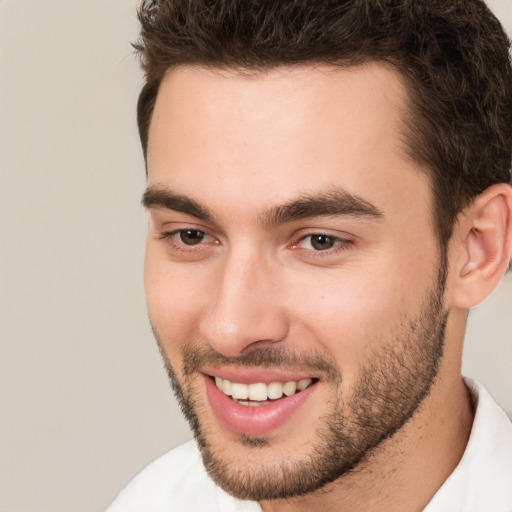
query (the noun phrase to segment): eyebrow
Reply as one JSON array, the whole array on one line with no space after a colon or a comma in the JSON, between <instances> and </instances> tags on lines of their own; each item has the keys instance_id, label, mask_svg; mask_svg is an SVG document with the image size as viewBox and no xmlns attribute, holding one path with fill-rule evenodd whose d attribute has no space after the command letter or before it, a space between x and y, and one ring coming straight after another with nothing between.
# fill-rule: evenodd
<instances>
[{"instance_id":1,"label":"eyebrow","mask_svg":"<svg viewBox=\"0 0 512 512\"><path fill-rule=\"evenodd\" d=\"M271 209L263 215L261 219L262 223L270 226L274 226L289 222L306 218L325 216L336 216L365 217L377 220L384 218L384 214L381 210L371 203L362 198L341 189L336 189L327 192L313 195L302 195L297 199Z\"/></svg>"},{"instance_id":2,"label":"eyebrow","mask_svg":"<svg viewBox=\"0 0 512 512\"><path fill-rule=\"evenodd\" d=\"M341 189L335 189L330 191L313 195L305 194L284 204L272 208L262 214L259 219L263 225L276 226L301 219L324 216L337 216L364 217L378 220L384 217L383 212L373 204L362 198ZM166 189L158 187L148 187L143 195L142 202L143 206L148 209L157 208L163 208L186 214L206 222L215 222L214 215L207 209L194 200L185 196L174 193Z\"/></svg>"},{"instance_id":3,"label":"eyebrow","mask_svg":"<svg viewBox=\"0 0 512 512\"><path fill-rule=\"evenodd\" d=\"M192 199L182 195L176 194L165 189L154 187L148 187L145 191L142 198L142 205L148 209L163 208L189 215L206 222L213 222L214 218L212 214L208 210Z\"/></svg>"}]
</instances>

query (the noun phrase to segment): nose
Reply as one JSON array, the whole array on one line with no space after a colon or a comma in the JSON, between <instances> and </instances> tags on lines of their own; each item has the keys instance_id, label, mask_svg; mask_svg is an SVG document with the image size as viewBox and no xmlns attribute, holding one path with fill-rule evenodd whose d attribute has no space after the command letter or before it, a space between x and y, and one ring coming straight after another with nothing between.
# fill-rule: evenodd
<instances>
[{"instance_id":1,"label":"nose","mask_svg":"<svg viewBox=\"0 0 512 512\"><path fill-rule=\"evenodd\" d=\"M202 312L199 327L202 337L217 351L226 356L238 356L251 347L262 347L285 340L289 329L289 323L285 307L279 300L280 292L279 273L262 255L252 254L240 256L231 253L222 264L222 268L217 270L213 292Z\"/></svg>"}]
</instances>

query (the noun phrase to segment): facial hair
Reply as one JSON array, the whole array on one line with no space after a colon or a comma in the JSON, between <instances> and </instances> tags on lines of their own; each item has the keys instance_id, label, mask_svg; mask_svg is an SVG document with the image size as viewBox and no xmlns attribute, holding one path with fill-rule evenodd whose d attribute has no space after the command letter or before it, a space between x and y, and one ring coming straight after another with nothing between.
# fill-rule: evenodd
<instances>
[{"instance_id":1,"label":"facial hair","mask_svg":"<svg viewBox=\"0 0 512 512\"><path fill-rule=\"evenodd\" d=\"M389 339L381 341L362 367L350 396L344 396L342 389L343 377L335 362L316 352L295 354L283 349L269 347L253 351L238 357L226 357L204 344L192 345L184 348L180 379L166 355L159 334L154 329L171 383L181 408L191 427L200 448L205 467L212 479L227 492L240 499L259 501L290 498L311 493L347 474L368 460L379 445L402 428L418 410L430 391L438 373L443 353L447 314L443 309L445 274L441 269L437 283L427 293L416 317L400 319L400 328ZM259 465L255 468L239 467L230 460L229 454L217 448L215 435L206 427L202 417L205 412L195 382L200 371L206 365L211 367L224 366L275 368L301 370L320 377L332 390L325 414L318 420L319 426L307 453L288 456L279 463L267 466ZM270 448L266 437L250 437L240 434L239 442L255 451Z\"/></svg>"}]
</instances>

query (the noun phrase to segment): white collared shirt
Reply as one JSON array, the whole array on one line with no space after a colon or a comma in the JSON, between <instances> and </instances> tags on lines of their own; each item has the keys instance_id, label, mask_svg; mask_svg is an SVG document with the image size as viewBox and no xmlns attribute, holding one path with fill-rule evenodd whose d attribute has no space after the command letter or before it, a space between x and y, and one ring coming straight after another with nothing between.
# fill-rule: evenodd
<instances>
[{"instance_id":1,"label":"white collared shirt","mask_svg":"<svg viewBox=\"0 0 512 512\"><path fill-rule=\"evenodd\" d=\"M512 424L505 414L480 384L466 378L466 383L471 392L475 405L475 416L468 444L461 460L453 472L429 502L423 512L512 512ZM212 482L204 468L198 448L194 441L190 441L162 456L137 475L119 495L106 512L260 512L259 503L235 499Z\"/></svg>"},{"instance_id":2,"label":"white collared shirt","mask_svg":"<svg viewBox=\"0 0 512 512\"><path fill-rule=\"evenodd\" d=\"M457 466L426 507L423 512L512 512L512 424L504 412L494 401L482 385L469 379L464 379L472 395L475 405L475 415L469 440L462 458Z\"/></svg>"}]
</instances>

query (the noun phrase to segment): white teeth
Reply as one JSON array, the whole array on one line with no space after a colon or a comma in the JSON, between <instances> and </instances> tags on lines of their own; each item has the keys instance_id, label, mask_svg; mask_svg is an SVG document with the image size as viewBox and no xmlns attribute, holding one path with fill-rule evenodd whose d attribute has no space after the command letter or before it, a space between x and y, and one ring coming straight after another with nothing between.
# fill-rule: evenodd
<instances>
[{"instance_id":1,"label":"white teeth","mask_svg":"<svg viewBox=\"0 0 512 512\"><path fill-rule=\"evenodd\" d=\"M278 399L282 397L283 393L283 386L284 385L279 382L274 382L270 384L269 383L267 392L268 394L268 398L273 399Z\"/></svg>"},{"instance_id":2,"label":"white teeth","mask_svg":"<svg viewBox=\"0 0 512 512\"><path fill-rule=\"evenodd\" d=\"M245 406L254 407L259 406L264 404L262 402L252 401L247 401L239 400L238 403Z\"/></svg>"},{"instance_id":3,"label":"white teeth","mask_svg":"<svg viewBox=\"0 0 512 512\"><path fill-rule=\"evenodd\" d=\"M228 380L224 379L223 382L222 387L219 387L225 394L230 396L231 394L232 383Z\"/></svg>"},{"instance_id":4,"label":"white teeth","mask_svg":"<svg viewBox=\"0 0 512 512\"><path fill-rule=\"evenodd\" d=\"M215 382L218 388L225 394L238 401L243 405L251 406L258 404L254 402L264 402L269 399L273 400L280 399L283 395L290 396L309 387L312 384L313 380L309 378L298 381L278 382L273 382L269 384L259 383L246 384L233 382L219 377L215 377Z\"/></svg>"},{"instance_id":5,"label":"white teeth","mask_svg":"<svg viewBox=\"0 0 512 512\"><path fill-rule=\"evenodd\" d=\"M249 385L249 392L248 396L250 400L263 401L267 399L267 386L263 383L255 383Z\"/></svg>"},{"instance_id":6,"label":"white teeth","mask_svg":"<svg viewBox=\"0 0 512 512\"><path fill-rule=\"evenodd\" d=\"M284 395L289 396L295 394L297 387L297 383L294 381L290 381L283 385L283 391Z\"/></svg>"},{"instance_id":7,"label":"white teeth","mask_svg":"<svg viewBox=\"0 0 512 512\"><path fill-rule=\"evenodd\" d=\"M231 396L235 399L240 400L244 400L248 399L248 395L249 389L248 385L240 383L231 383Z\"/></svg>"},{"instance_id":8,"label":"white teeth","mask_svg":"<svg viewBox=\"0 0 512 512\"><path fill-rule=\"evenodd\" d=\"M297 384L297 390L301 391L305 389L312 383L312 379L311 379L307 378L309 379L304 379L299 381Z\"/></svg>"}]
</instances>

